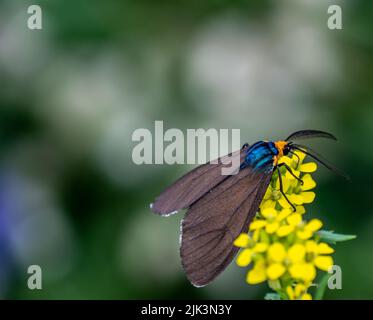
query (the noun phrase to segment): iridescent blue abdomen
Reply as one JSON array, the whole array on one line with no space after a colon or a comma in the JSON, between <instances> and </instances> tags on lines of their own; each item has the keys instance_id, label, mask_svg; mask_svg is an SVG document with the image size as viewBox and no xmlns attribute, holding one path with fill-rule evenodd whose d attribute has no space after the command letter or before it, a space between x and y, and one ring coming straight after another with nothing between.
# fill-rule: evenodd
<instances>
[{"instance_id":1,"label":"iridescent blue abdomen","mask_svg":"<svg viewBox=\"0 0 373 320\"><path fill-rule=\"evenodd\" d=\"M248 148L246 152L247 154L244 161L241 165L241 169L245 168L245 167L249 166L255 170L261 171L265 171L273 169L274 160L274 156L278 154L278 151L273 142L259 141Z\"/></svg>"}]
</instances>

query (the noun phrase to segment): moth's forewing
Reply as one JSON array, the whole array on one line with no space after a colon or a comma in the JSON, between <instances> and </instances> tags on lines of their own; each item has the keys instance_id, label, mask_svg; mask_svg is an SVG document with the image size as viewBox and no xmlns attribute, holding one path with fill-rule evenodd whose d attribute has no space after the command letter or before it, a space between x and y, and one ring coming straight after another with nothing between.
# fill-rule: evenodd
<instances>
[{"instance_id":1,"label":"moth's forewing","mask_svg":"<svg viewBox=\"0 0 373 320\"><path fill-rule=\"evenodd\" d=\"M239 165L243 162L246 154L244 149L235 152L230 155L219 158L219 159L197 167L183 176L161 193L151 206L151 209L156 213L163 215L171 215L179 210L187 208L220 183L230 177L230 175L223 175L221 170L230 166L229 162L228 164L229 157L237 157L235 162ZM239 168L232 168L232 172L236 169Z\"/></svg>"},{"instance_id":2,"label":"moth's forewing","mask_svg":"<svg viewBox=\"0 0 373 320\"><path fill-rule=\"evenodd\" d=\"M256 213L271 179L272 171L262 172L255 172L249 167L242 170L236 175L222 182L190 207L182 223L181 248L180 252L183 266L189 280L196 286L203 286L207 284L222 272L233 259L239 249L232 244L241 232L247 232L249 225Z\"/></svg>"}]
</instances>

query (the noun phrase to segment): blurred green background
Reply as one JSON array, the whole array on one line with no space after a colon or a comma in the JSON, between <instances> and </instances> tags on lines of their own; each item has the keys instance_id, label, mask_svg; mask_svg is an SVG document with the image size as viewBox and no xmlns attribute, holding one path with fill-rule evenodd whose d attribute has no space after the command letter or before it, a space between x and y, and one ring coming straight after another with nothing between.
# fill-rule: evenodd
<instances>
[{"instance_id":1,"label":"blurred green background","mask_svg":"<svg viewBox=\"0 0 373 320\"><path fill-rule=\"evenodd\" d=\"M193 166L187 165L135 165L132 161L132 132L137 128L153 129L155 120L164 120L166 128L241 128L241 142L285 138L291 131L310 128L330 131L339 138L339 142L315 141L312 145L335 164L351 175L353 183L348 183L322 167L314 176L318 183L317 199L307 210L325 222L325 228L359 236L356 240L336 245L335 261L343 268L343 290L327 290L326 299L373 298L373 208L371 204L373 187L373 88L373 2L364 0L344 1L309 0L259 1L237 0L149 0L119 1L109 0L43 1L1 0L0 5L0 298L49 299L217 298L260 299L268 290L266 286L250 286L245 283L245 271L233 264L211 285L198 289L189 284L182 271L178 250L179 214L165 219L150 213L149 204L163 188ZM38 3L43 9L43 31L32 31L27 28L27 6ZM330 31L327 27L327 7L332 4L340 4L343 11L343 30ZM27 287L27 266L39 264L43 271L43 290L30 291Z\"/></svg>"}]
</instances>

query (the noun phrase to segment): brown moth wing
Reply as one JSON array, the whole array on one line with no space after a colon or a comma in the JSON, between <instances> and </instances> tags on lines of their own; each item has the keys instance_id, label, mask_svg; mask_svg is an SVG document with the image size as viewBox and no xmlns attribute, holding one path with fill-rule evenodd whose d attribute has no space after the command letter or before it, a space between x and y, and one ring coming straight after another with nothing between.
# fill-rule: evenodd
<instances>
[{"instance_id":1,"label":"brown moth wing","mask_svg":"<svg viewBox=\"0 0 373 320\"><path fill-rule=\"evenodd\" d=\"M233 156L240 157L239 161L240 165L244 160L246 153L245 148L230 154L232 155L225 156L218 159L218 163L208 163L197 167L183 176L161 193L151 206L151 209L156 213L163 215L169 215L175 213L179 210L187 208L193 203L195 202L214 187L232 175L222 175L222 168L228 168L232 165L227 163L228 156Z\"/></svg>"},{"instance_id":2,"label":"brown moth wing","mask_svg":"<svg viewBox=\"0 0 373 320\"><path fill-rule=\"evenodd\" d=\"M257 210L269 184L273 172L253 172L251 168L245 168L236 175L225 180L191 206L182 222L181 231L181 246L180 253L183 267L189 280L196 286L203 286L209 283L225 269L232 260L239 249L232 244L241 232L247 232L249 225Z\"/></svg>"}]
</instances>

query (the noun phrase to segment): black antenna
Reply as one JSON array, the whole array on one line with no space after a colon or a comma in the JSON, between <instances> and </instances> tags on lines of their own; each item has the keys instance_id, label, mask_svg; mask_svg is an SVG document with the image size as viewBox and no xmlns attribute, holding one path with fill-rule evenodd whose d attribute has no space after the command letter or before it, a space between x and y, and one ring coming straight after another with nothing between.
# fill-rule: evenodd
<instances>
[{"instance_id":1,"label":"black antenna","mask_svg":"<svg viewBox=\"0 0 373 320\"><path fill-rule=\"evenodd\" d=\"M292 150L293 149L300 151L316 160L322 164L327 168L336 174L341 176L346 179L346 180L351 181L350 177L345 173L341 170L336 167L313 150L308 147L301 145L297 144L293 144L289 146Z\"/></svg>"},{"instance_id":2,"label":"black antenna","mask_svg":"<svg viewBox=\"0 0 373 320\"><path fill-rule=\"evenodd\" d=\"M300 130L302 131L297 131L291 134L286 140L287 141L293 140L296 139L302 139L321 138L326 138L334 140L337 140L335 136L327 132L322 131L318 130Z\"/></svg>"}]
</instances>

